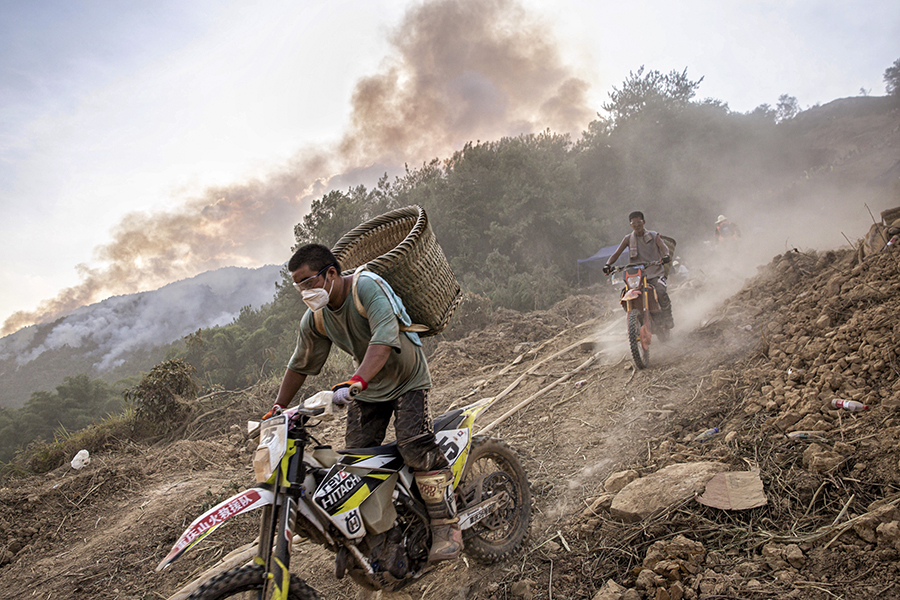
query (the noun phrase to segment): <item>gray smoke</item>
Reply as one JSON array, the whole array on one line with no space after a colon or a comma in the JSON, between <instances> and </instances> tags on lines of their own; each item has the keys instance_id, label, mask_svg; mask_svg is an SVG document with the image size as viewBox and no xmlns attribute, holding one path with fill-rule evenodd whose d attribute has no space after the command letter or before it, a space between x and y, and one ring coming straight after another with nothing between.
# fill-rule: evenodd
<instances>
[{"instance_id":1,"label":"gray smoke","mask_svg":"<svg viewBox=\"0 0 900 600\"><path fill-rule=\"evenodd\" d=\"M169 282L228 265L253 266L268 262L282 262L290 251L293 227L309 208L311 201L329 189L333 175L378 164L403 166L447 154L468 141L544 130L576 133L585 127L594 114L584 99L588 85L564 65L547 26L526 12L515 0L438 0L415 5L391 35L392 50L382 71L357 82L353 96L350 128L335 148L316 148L300 152L290 166L266 178L209 190L199 198L186 199L180 207L166 212L129 214L113 229L112 240L97 247L95 254L100 267L79 266L80 283L41 303L35 311L18 311L4 322L3 335L30 324L45 322L106 296L152 289Z\"/></svg>"}]
</instances>

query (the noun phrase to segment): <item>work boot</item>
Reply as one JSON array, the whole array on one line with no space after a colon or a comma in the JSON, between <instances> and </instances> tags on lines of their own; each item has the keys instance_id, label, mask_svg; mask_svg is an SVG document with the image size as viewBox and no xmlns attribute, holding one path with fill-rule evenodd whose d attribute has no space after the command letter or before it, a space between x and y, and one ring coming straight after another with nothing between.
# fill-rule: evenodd
<instances>
[{"instance_id":1,"label":"work boot","mask_svg":"<svg viewBox=\"0 0 900 600\"><path fill-rule=\"evenodd\" d=\"M670 330L674 328L674 322L672 314L671 305L663 309L663 324L665 328Z\"/></svg>"},{"instance_id":2,"label":"work boot","mask_svg":"<svg viewBox=\"0 0 900 600\"><path fill-rule=\"evenodd\" d=\"M428 512L432 533L432 544L428 557L428 562L432 562L457 558L463 548L462 536L457 517L455 499L452 493L452 473L449 468L443 470L414 473L415 480Z\"/></svg>"},{"instance_id":3,"label":"work boot","mask_svg":"<svg viewBox=\"0 0 900 600\"><path fill-rule=\"evenodd\" d=\"M432 545L427 559L429 563L438 561L458 558L463 548L462 534L459 525L459 520L457 516L450 519L431 519L432 541Z\"/></svg>"}]
</instances>

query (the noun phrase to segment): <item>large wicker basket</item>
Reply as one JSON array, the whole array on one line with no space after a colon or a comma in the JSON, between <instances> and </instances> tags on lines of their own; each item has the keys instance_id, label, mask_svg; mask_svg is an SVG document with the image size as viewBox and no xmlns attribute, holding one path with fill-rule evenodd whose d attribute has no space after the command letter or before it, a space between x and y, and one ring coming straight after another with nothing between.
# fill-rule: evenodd
<instances>
[{"instance_id":1,"label":"large wicker basket","mask_svg":"<svg viewBox=\"0 0 900 600\"><path fill-rule=\"evenodd\" d=\"M433 233L424 210L418 206L410 206L385 213L356 227L344 235L332 249L346 275L362 265L384 278L401 298L413 322L429 328L421 336L436 335L444 329L462 298L461 289Z\"/></svg>"}]
</instances>

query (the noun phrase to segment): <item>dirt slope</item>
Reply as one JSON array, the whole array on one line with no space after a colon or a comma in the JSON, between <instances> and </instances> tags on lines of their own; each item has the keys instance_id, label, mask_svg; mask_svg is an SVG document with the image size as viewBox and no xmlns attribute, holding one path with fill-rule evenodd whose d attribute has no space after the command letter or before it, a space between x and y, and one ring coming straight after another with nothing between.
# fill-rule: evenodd
<instances>
[{"instance_id":1,"label":"dirt slope","mask_svg":"<svg viewBox=\"0 0 900 600\"><path fill-rule=\"evenodd\" d=\"M788 253L775 259L736 296L693 319L689 309L702 301L719 282L696 279L673 286L677 330L669 344L653 343L651 369L634 372L624 342L624 318L609 290L568 298L550 310L526 315L500 310L490 323L463 339L439 344L431 361L436 386L431 398L434 413L482 397L503 395L479 421L483 428L527 398L534 401L490 430L518 450L532 483L534 518L527 548L515 561L487 568L467 559L444 565L394 597L562 600L593 598L609 578L623 588L604 587L607 598L763 598L900 597L897 575L900 515L891 503L899 499L900 379L898 375L900 252L894 250L857 265L854 252ZM82 472L63 468L46 476L4 481L0 494L0 598L166 598L232 549L252 539L257 522L253 516L228 525L162 574L153 570L183 528L201 511L252 482L249 445L237 424L263 413L275 392L271 382L250 394L213 396L204 401L182 441L150 447L124 442L116 453L98 454ZM688 500L638 524L622 524L607 513L603 485L609 474L629 468L644 476L672 463L719 459L737 470L758 467L768 496L767 506L740 512L720 511ZM332 580L332 557L308 543L297 547L296 570L327 598L356 598L353 584ZM831 398L859 399L873 408L856 414L830 409ZM319 439L340 445L341 422L320 431ZM695 434L717 425L723 432L704 444L690 442ZM805 440L785 436L796 429L811 432Z\"/></svg>"}]
</instances>

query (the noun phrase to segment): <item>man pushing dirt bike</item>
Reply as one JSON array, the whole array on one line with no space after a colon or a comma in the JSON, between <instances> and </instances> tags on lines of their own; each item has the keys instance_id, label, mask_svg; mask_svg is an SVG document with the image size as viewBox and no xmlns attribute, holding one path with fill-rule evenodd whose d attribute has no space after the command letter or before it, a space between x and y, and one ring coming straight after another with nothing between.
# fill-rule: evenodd
<instances>
[{"instance_id":1,"label":"man pushing dirt bike","mask_svg":"<svg viewBox=\"0 0 900 600\"><path fill-rule=\"evenodd\" d=\"M669 263L671 258L668 248L658 232L645 229L644 214L639 211L634 211L629 216L629 221L633 231L625 237L616 250L609 258L602 271L606 274L612 272L614 264L625 249L629 249L629 264L644 264L648 282L656 290L659 306L663 314L663 325L668 329L672 329L674 325L671 302L667 292L667 283L663 265Z\"/></svg>"},{"instance_id":2,"label":"man pushing dirt bike","mask_svg":"<svg viewBox=\"0 0 900 600\"><path fill-rule=\"evenodd\" d=\"M309 309L301 320L297 345L286 370L273 408L264 418L268 418L290 403L308 375L317 375L325 363L333 344L353 356L358 367L351 378L332 387L334 405L348 406L345 443L348 448L362 448L382 445L390 418L394 417L397 443L403 460L412 470L430 519L433 539L428 562L457 558L464 547L451 486L452 476L448 460L437 445L427 401L427 394L432 385L429 370L418 336L414 333L401 330L401 323L410 324L402 302L384 280L369 271L362 271L357 275L341 275L341 267L332 252L325 245L307 244L298 249L287 264L293 281Z\"/></svg>"}]
</instances>

